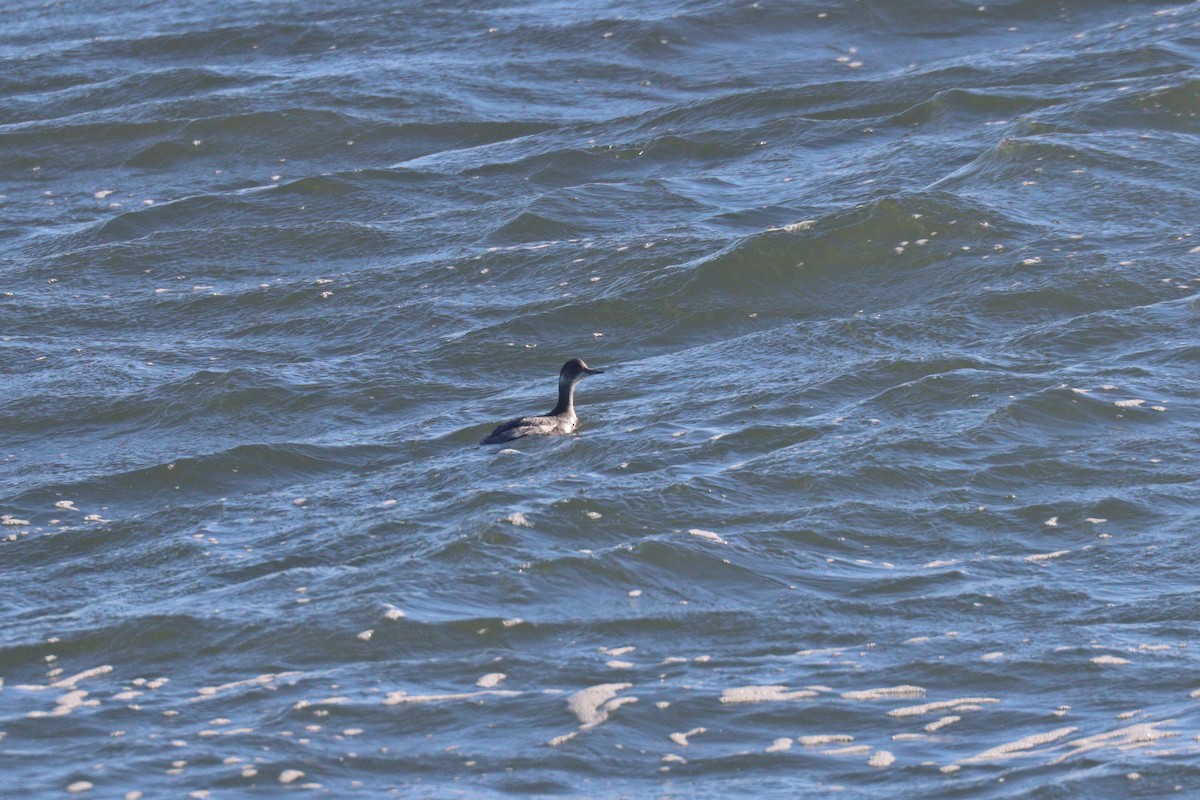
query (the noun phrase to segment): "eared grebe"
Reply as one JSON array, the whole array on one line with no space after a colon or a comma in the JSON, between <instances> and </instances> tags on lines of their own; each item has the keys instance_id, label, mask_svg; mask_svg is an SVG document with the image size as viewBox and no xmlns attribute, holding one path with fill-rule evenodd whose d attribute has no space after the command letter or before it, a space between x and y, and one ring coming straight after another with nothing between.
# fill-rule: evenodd
<instances>
[{"instance_id":1,"label":"eared grebe","mask_svg":"<svg viewBox=\"0 0 1200 800\"><path fill-rule=\"evenodd\" d=\"M604 373L604 370L589 368L581 359L573 358L565 363L560 372L557 404L548 415L521 417L503 423L482 440L481 444L498 444L529 435L546 435L569 434L576 429L578 420L574 410L573 399L576 384L587 375Z\"/></svg>"}]
</instances>

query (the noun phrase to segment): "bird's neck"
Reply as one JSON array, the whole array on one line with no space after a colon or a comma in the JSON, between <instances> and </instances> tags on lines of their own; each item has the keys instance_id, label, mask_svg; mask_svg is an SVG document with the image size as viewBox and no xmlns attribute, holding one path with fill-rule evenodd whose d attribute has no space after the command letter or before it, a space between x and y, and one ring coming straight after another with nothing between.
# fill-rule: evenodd
<instances>
[{"instance_id":1,"label":"bird's neck","mask_svg":"<svg viewBox=\"0 0 1200 800\"><path fill-rule=\"evenodd\" d=\"M559 384L558 402L554 408L550 413L551 416L574 416L573 399L575 384L561 380Z\"/></svg>"}]
</instances>

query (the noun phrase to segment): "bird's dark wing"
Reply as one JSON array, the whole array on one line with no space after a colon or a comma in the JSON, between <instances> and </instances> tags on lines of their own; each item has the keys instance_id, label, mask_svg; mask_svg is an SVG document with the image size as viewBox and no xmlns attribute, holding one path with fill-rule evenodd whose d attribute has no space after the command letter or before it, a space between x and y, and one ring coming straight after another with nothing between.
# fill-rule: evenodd
<instances>
[{"instance_id":1,"label":"bird's dark wing","mask_svg":"<svg viewBox=\"0 0 1200 800\"><path fill-rule=\"evenodd\" d=\"M538 421L545 419L540 417L520 417L501 424L482 440L481 444L496 444L513 440L534 432L538 426Z\"/></svg>"}]
</instances>

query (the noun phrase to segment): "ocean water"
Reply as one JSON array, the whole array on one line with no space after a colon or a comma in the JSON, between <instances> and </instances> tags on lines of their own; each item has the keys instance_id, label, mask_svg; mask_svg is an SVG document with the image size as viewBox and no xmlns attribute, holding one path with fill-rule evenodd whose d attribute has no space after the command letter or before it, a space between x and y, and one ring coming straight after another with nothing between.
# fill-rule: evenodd
<instances>
[{"instance_id":1,"label":"ocean water","mask_svg":"<svg viewBox=\"0 0 1200 800\"><path fill-rule=\"evenodd\" d=\"M1200 798L1199 540L1200 4L1018 0L530 2L14 2L0 22L0 798L470 797ZM498 421L551 408L559 366L573 356L607 371L580 385L578 435L477 446Z\"/></svg>"}]
</instances>

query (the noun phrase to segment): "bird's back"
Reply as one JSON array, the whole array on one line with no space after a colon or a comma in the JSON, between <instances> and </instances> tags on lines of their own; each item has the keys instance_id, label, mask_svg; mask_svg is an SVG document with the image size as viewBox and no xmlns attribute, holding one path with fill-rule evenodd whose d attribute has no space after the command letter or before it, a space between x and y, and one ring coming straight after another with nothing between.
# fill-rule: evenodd
<instances>
[{"instance_id":1,"label":"bird's back","mask_svg":"<svg viewBox=\"0 0 1200 800\"><path fill-rule=\"evenodd\" d=\"M507 421L496 428L486 437L482 440L481 444L496 444L506 442L529 435L541 435L564 434L572 432L576 425L576 420L573 415L571 417L561 416L534 416L522 417Z\"/></svg>"}]
</instances>

